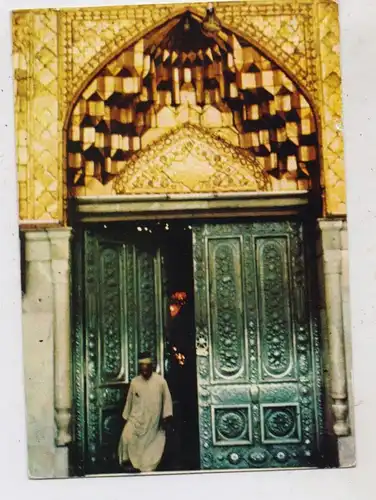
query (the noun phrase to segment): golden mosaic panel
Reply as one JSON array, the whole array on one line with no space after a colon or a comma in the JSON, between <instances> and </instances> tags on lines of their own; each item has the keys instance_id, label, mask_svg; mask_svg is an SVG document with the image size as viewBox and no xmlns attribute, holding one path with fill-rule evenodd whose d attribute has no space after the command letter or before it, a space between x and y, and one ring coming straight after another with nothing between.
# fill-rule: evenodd
<instances>
[{"instance_id":1,"label":"golden mosaic panel","mask_svg":"<svg viewBox=\"0 0 376 500\"><path fill-rule=\"evenodd\" d=\"M29 210L32 210L32 204L27 200L33 200L33 196L30 190L33 185L31 176L32 172L30 167L29 158L30 142L29 131L28 112L31 78L29 73L30 63L30 55L27 43L30 39L30 15L15 15L13 21L13 35L14 39L13 52L14 65L15 109L16 149L18 176L19 200L19 215L21 219L27 219L33 217Z\"/></svg>"},{"instance_id":2,"label":"golden mosaic panel","mask_svg":"<svg viewBox=\"0 0 376 500\"><path fill-rule=\"evenodd\" d=\"M60 12L62 31L62 51L65 59L64 86L67 106L82 82L92 74L102 62L107 59L117 50L170 17L184 11L187 7L204 17L208 4L167 4L154 6L150 5L77 9ZM222 2L215 4L216 14L221 22L251 39L287 68L310 90L315 90L316 84L315 44L313 6L312 2L304 1L292 3L286 2L271 2L265 5L251 2L234 2Z\"/></svg>"},{"instance_id":3,"label":"golden mosaic panel","mask_svg":"<svg viewBox=\"0 0 376 500\"><path fill-rule=\"evenodd\" d=\"M23 11L16 12L13 17L15 97L20 216L22 220L64 221L66 196L62 129L67 109L74 95L88 77L125 45L144 35L154 27L182 11L188 4L135 6ZM231 27L237 35L247 35L255 45L274 57L304 87L309 90L320 118L322 134L323 182L325 189L326 213L331 214L344 214L346 209L341 122L338 9L335 0L278 0L270 1L250 0L246 2L228 2L216 4L216 14L225 27ZM217 128L218 134L237 142L236 133L229 128ZM190 4L193 10L203 16L208 4Z\"/></svg>"},{"instance_id":4,"label":"golden mosaic panel","mask_svg":"<svg viewBox=\"0 0 376 500\"><path fill-rule=\"evenodd\" d=\"M344 149L342 129L342 105L340 59L340 42L338 8L337 4L333 2L319 2L318 9L319 42L321 47L320 61L321 65L321 109L322 131L323 175L323 180L325 192L325 206L327 214L341 214L346 213L346 193L345 182Z\"/></svg>"},{"instance_id":5,"label":"golden mosaic panel","mask_svg":"<svg viewBox=\"0 0 376 500\"><path fill-rule=\"evenodd\" d=\"M93 177L104 185L124 169L129 169L129 157L133 152L144 148L150 140L179 125L195 124L205 129L216 129L217 134L223 136L222 130L232 129L234 143L257 157L269 174L277 180L273 186L278 190L310 189L314 185L318 188L319 172L316 126L312 109L301 91L281 68L264 56L244 39L221 27L220 22L209 33L205 32L207 21L185 11L162 27L151 31L137 43L126 49L104 67L79 96L68 126L68 185L74 187L88 185Z\"/></svg>"},{"instance_id":6,"label":"golden mosaic panel","mask_svg":"<svg viewBox=\"0 0 376 500\"><path fill-rule=\"evenodd\" d=\"M152 28L166 18L173 12L178 10L179 6L178 5L150 6L104 7L98 9L90 8L61 11L61 25L62 51L64 55L65 70L63 75L64 81L65 104L67 107L74 94L87 77L93 73L104 61L121 47L125 45L145 31Z\"/></svg>"},{"instance_id":7,"label":"golden mosaic panel","mask_svg":"<svg viewBox=\"0 0 376 500\"><path fill-rule=\"evenodd\" d=\"M238 4L217 3L216 8L216 14L223 23L245 35L267 51L275 60L283 64L284 68L290 71L299 82L311 91L315 91L317 86L315 61L316 55L316 49L314 41L314 2L300 2L273 2L262 4L249 2Z\"/></svg>"},{"instance_id":8,"label":"golden mosaic panel","mask_svg":"<svg viewBox=\"0 0 376 500\"><path fill-rule=\"evenodd\" d=\"M15 44L13 53L16 93L16 117L17 149L20 195L20 215L22 219L50 221L62 218L61 180L62 176L61 170L62 164L59 148L62 140L59 123L58 51L57 12L49 10L15 14L13 20Z\"/></svg>"}]
</instances>

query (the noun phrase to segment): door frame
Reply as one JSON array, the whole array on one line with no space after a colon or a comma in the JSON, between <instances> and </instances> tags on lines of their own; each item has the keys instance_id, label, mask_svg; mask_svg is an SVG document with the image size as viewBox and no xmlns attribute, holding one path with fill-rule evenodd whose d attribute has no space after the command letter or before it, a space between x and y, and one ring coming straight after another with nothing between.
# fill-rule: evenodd
<instances>
[{"instance_id":1,"label":"door frame","mask_svg":"<svg viewBox=\"0 0 376 500\"><path fill-rule=\"evenodd\" d=\"M148 195L88 196L72 198L69 202L69 221L74 230L72 241L71 305L72 341L72 421L72 444L69 451L69 465L70 475L85 476L85 452L84 448L85 422L85 373L79 361L84 354L82 314L83 309L82 252L80 253L84 228L92 224L169 219L236 219L240 218L257 219L275 218L280 219L298 218L306 221L309 231L314 231L315 225L321 214L317 198L308 191L288 191L290 192L234 193L219 193L178 195ZM309 271L308 284L312 296L312 290L316 289L317 265L314 272Z\"/></svg>"},{"instance_id":2,"label":"door frame","mask_svg":"<svg viewBox=\"0 0 376 500\"><path fill-rule=\"evenodd\" d=\"M316 219L322 215L317 200L310 191L282 191L280 192L240 192L196 194L146 195L89 196L72 198L69 203L69 215L70 225L74 227L78 223L84 223L126 221L169 219L250 217L285 216L308 214Z\"/></svg>"}]
</instances>

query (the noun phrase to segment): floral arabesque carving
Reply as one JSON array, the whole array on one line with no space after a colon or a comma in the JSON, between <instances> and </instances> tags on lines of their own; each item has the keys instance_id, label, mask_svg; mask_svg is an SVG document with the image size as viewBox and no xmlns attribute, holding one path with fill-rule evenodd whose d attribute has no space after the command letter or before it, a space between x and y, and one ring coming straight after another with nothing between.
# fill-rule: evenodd
<instances>
[{"instance_id":1,"label":"floral arabesque carving","mask_svg":"<svg viewBox=\"0 0 376 500\"><path fill-rule=\"evenodd\" d=\"M194 126L185 126L172 131L131 158L122 172L113 181L113 191L117 194L140 193L175 193L233 191L239 190L246 191L267 191L271 189L271 182L256 159L241 148L237 148L220 138L213 135L206 131Z\"/></svg>"}]
</instances>

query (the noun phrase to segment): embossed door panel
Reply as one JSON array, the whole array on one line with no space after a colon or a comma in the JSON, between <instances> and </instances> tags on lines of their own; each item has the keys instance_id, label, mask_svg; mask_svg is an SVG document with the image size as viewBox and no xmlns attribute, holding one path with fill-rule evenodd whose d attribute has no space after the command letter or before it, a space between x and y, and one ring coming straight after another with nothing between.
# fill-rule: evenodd
<instances>
[{"instance_id":1,"label":"embossed door panel","mask_svg":"<svg viewBox=\"0 0 376 500\"><path fill-rule=\"evenodd\" d=\"M249 223L196 225L193 230L197 365L201 466L205 469L219 469L265 467L304 467L317 465L322 421L320 398L321 385L319 340L315 313L310 298L306 261L303 225L299 222L251 222Z\"/></svg>"},{"instance_id":2,"label":"embossed door panel","mask_svg":"<svg viewBox=\"0 0 376 500\"><path fill-rule=\"evenodd\" d=\"M80 330L76 332L75 361L76 439L81 450L81 462L85 473L117 472L117 446L123 424L121 415L130 381L137 373L137 356L141 350L150 350L163 371L163 340L162 267L160 252L149 248L142 240L128 237L126 232L93 229L84 231L81 262L83 278L77 304L81 309L82 322Z\"/></svg>"}]
</instances>

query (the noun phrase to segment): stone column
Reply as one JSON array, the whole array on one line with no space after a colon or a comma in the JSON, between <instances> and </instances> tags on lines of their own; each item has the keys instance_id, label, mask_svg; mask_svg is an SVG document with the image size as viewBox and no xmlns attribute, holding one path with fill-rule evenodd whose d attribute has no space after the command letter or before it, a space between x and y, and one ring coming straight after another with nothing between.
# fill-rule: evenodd
<instances>
[{"instance_id":1,"label":"stone column","mask_svg":"<svg viewBox=\"0 0 376 500\"><path fill-rule=\"evenodd\" d=\"M339 450L340 464L345 467L355 465L355 448L354 425L354 402L352 372L352 349L351 318L350 295L349 272L348 243L347 221L344 221L341 231L341 252L342 256L341 277L342 303L343 324L344 332L344 341L347 377L347 390L348 412L349 436L343 437L339 440Z\"/></svg>"},{"instance_id":2,"label":"stone column","mask_svg":"<svg viewBox=\"0 0 376 500\"><path fill-rule=\"evenodd\" d=\"M341 233L342 264L341 275L342 300L343 318L346 358L346 366L347 370L349 410L349 419L350 427L353 427L353 404L352 383L352 376L351 372L352 366L351 328L350 300L349 269L348 246L347 221L344 221Z\"/></svg>"},{"instance_id":3,"label":"stone column","mask_svg":"<svg viewBox=\"0 0 376 500\"><path fill-rule=\"evenodd\" d=\"M50 244L47 232L43 230L24 232L25 244L25 292L22 303L23 317L23 351L27 421L28 461L29 476L35 478L54 478L55 447L54 443L55 427L54 423L53 350L53 297L50 256Z\"/></svg>"},{"instance_id":4,"label":"stone column","mask_svg":"<svg viewBox=\"0 0 376 500\"><path fill-rule=\"evenodd\" d=\"M350 432L348 420L348 398L347 375L344 328L342 281L342 264L343 266L341 232L344 226L344 220L320 220L319 225L321 236L324 290L329 353L330 391L334 433L339 437L347 436Z\"/></svg>"},{"instance_id":5,"label":"stone column","mask_svg":"<svg viewBox=\"0 0 376 500\"><path fill-rule=\"evenodd\" d=\"M25 381L28 427L28 450L29 472L31 477L39 478L68 477L68 449L66 445L72 440L69 428L72 402L70 368L71 364L70 343L70 242L71 228L56 228L24 231L25 241L25 294L23 298L23 326Z\"/></svg>"},{"instance_id":6,"label":"stone column","mask_svg":"<svg viewBox=\"0 0 376 500\"><path fill-rule=\"evenodd\" d=\"M71 435L70 426L72 402L71 379L71 346L70 323L70 248L71 228L48 229L51 252L51 264L53 288L54 316L54 398L56 429L56 444L58 447L68 445L71 441Z\"/></svg>"}]
</instances>

